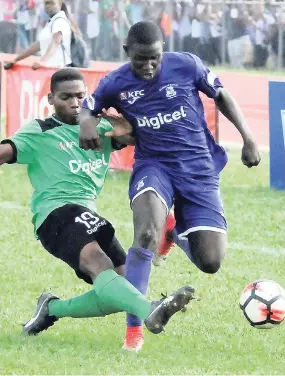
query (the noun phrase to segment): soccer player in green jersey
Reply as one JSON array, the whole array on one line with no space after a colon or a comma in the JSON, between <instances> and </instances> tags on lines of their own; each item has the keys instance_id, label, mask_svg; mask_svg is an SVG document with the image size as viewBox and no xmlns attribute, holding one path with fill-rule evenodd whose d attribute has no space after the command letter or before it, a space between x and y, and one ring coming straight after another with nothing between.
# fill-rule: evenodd
<instances>
[{"instance_id":1,"label":"soccer player in green jersey","mask_svg":"<svg viewBox=\"0 0 285 376\"><path fill-rule=\"evenodd\" d=\"M34 316L24 325L23 335L35 335L53 325L59 318L68 317L80 318L85 317L99 317L123 311L133 314L143 319L147 328L153 333L160 333L172 315L184 308L193 297L194 289L190 286L183 286L167 298L151 302L126 280L122 275L124 271L125 253L115 236L115 231L111 223L96 212L95 201L103 185L108 170L111 152L127 141L126 139L109 137L104 134L112 130L111 124L103 118L97 127L101 138L101 148L95 151L85 151L79 147L79 116L86 89L82 74L74 68L65 68L55 73L51 79L51 91L48 97L49 103L54 106L54 115L44 120L33 120L11 137L2 141L0 145L0 163L18 163L27 165L29 178L34 189L31 204L35 234L47 251L73 268L79 277L92 284L93 289L82 295L66 300L62 300L51 294L42 294L39 298ZM127 121L121 118L113 121Z\"/></svg>"}]
</instances>

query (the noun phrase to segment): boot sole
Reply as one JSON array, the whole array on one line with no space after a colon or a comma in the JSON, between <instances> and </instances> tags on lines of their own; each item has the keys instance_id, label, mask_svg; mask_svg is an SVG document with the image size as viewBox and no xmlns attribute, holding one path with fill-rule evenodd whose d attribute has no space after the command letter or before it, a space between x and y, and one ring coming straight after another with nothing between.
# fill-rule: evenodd
<instances>
[{"instance_id":1,"label":"boot sole","mask_svg":"<svg viewBox=\"0 0 285 376\"><path fill-rule=\"evenodd\" d=\"M156 308L145 321L146 328L154 334L158 334L164 331L164 327L168 322L171 317L176 313L182 310L184 310L189 302L194 299L193 293L194 295L195 289L191 286L184 286L179 289L172 295L171 295L164 300L162 304L167 305L172 307L171 314L167 321L164 325L157 323L152 326L151 319L152 317L160 307Z\"/></svg>"}]
</instances>

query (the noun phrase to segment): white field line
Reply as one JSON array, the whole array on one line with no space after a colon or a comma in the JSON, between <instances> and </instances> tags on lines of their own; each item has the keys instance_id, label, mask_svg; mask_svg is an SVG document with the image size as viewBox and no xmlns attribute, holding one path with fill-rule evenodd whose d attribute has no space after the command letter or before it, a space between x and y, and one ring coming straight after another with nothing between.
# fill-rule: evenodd
<instances>
[{"instance_id":1,"label":"white field line","mask_svg":"<svg viewBox=\"0 0 285 376\"><path fill-rule=\"evenodd\" d=\"M0 208L6 209L19 210L29 210L29 207L27 206L20 205L19 203L15 202L6 201L2 201L1 203L0 201Z\"/></svg>"},{"instance_id":2,"label":"white field line","mask_svg":"<svg viewBox=\"0 0 285 376\"><path fill-rule=\"evenodd\" d=\"M235 250L245 252L255 252L270 255L274 257L278 257L285 256L285 248L280 247L276 248L272 247L268 247L261 245L248 245L241 243L232 242L228 242L228 249L233 250Z\"/></svg>"},{"instance_id":3,"label":"white field line","mask_svg":"<svg viewBox=\"0 0 285 376\"><path fill-rule=\"evenodd\" d=\"M226 141L220 140L220 145L224 147L227 150L241 150L243 146L243 144L242 143ZM263 145L258 145L260 151L263 152L269 152L269 146Z\"/></svg>"},{"instance_id":4,"label":"white field line","mask_svg":"<svg viewBox=\"0 0 285 376\"><path fill-rule=\"evenodd\" d=\"M249 245L239 242L232 242L228 241L228 249L237 251L248 252L254 252L271 255L277 257L285 256L285 248L279 247L267 247L263 245ZM5 202L0 202L0 208L16 210L29 210L28 206L23 206L15 202L7 202L3 201ZM129 222L120 223L116 221L112 221L110 217L110 221L111 221L115 229L117 228L128 229L132 229L133 225L131 221Z\"/></svg>"},{"instance_id":5,"label":"white field line","mask_svg":"<svg viewBox=\"0 0 285 376\"><path fill-rule=\"evenodd\" d=\"M30 211L30 210L29 206L24 206L16 202L5 201L1 201L3 202L0 202L0 209L3 208L1 209L17 210ZM110 220L116 229L117 228L123 228L132 229L133 227L133 225L131 221L129 222L120 223L116 221L112 221L111 217ZM109 221L109 218L105 218L108 219Z\"/></svg>"}]
</instances>

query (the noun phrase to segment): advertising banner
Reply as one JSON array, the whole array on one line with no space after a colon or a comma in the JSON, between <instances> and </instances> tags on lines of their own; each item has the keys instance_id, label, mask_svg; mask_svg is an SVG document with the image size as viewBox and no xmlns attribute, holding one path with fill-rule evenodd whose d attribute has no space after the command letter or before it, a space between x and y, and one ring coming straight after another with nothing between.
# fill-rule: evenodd
<instances>
[{"instance_id":1,"label":"advertising banner","mask_svg":"<svg viewBox=\"0 0 285 376\"><path fill-rule=\"evenodd\" d=\"M34 71L27 65L17 65L6 73L6 136L9 136L16 132L18 128L22 126L30 120L36 118L43 118L52 114L52 107L48 104L47 95L50 90L50 79L52 75L56 70L52 68L46 68ZM113 153L111 161L111 168L126 170L131 170L133 162L133 146ZM203 96L206 117L208 125L214 136L217 140L217 113L214 101ZM92 93L97 86L100 79L107 74L110 70L86 70L82 70L89 93Z\"/></svg>"}]
</instances>

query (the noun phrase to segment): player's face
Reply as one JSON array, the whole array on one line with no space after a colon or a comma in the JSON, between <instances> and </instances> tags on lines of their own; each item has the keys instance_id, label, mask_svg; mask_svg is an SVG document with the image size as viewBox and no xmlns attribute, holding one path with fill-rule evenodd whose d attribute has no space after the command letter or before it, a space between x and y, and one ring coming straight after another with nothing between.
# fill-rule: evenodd
<instances>
[{"instance_id":1,"label":"player's face","mask_svg":"<svg viewBox=\"0 0 285 376\"><path fill-rule=\"evenodd\" d=\"M144 80L152 80L159 71L161 64L163 49L163 44L160 40L151 45L135 44L127 48L127 53L131 61L132 69L135 75Z\"/></svg>"},{"instance_id":2,"label":"player's face","mask_svg":"<svg viewBox=\"0 0 285 376\"><path fill-rule=\"evenodd\" d=\"M60 0L44 0L44 4L45 12L51 17L60 11L62 3Z\"/></svg>"},{"instance_id":3,"label":"player's face","mask_svg":"<svg viewBox=\"0 0 285 376\"><path fill-rule=\"evenodd\" d=\"M55 114L57 118L65 123L70 124L79 124L79 115L82 109L82 105L86 92L86 88L84 82L79 80L70 81L62 82L57 84L56 89L54 93L50 95L49 99L49 103L53 105L55 109Z\"/></svg>"}]
</instances>

